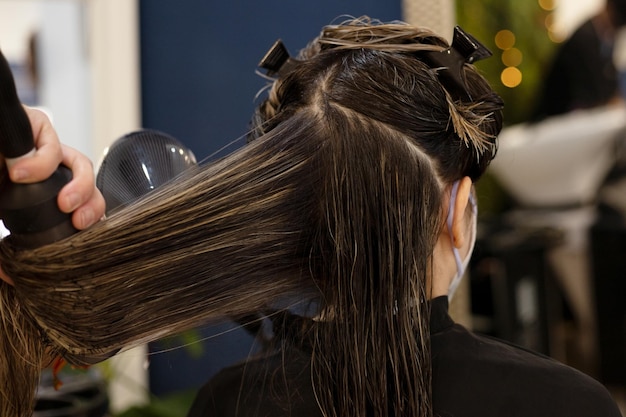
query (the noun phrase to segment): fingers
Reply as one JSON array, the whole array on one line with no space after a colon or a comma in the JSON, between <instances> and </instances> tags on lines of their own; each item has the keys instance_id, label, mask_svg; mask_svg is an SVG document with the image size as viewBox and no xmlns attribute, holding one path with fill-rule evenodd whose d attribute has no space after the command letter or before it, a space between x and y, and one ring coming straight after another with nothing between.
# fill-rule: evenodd
<instances>
[{"instance_id":1,"label":"fingers","mask_svg":"<svg viewBox=\"0 0 626 417\"><path fill-rule=\"evenodd\" d=\"M29 108L25 106L24 108L32 126L33 136L35 139L35 151L27 156L14 159L7 161L7 165L10 177L13 182L24 183L36 182L44 180L52 174L61 162L63 157L61 146L57 135L49 119L45 113L36 109Z\"/></svg>"},{"instance_id":2,"label":"fingers","mask_svg":"<svg viewBox=\"0 0 626 417\"><path fill-rule=\"evenodd\" d=\"M64 212L68 213L73 212L72 217L72 223L78 229L85 229L101 219L104 214L105 208L105 202L102 195L95 185L95 177L92 163L88 158L76 150L66 145L62 145L62 152L63 156L62 163L72 171L73 178L67 185L63 187L58 196L58 204L60 209Z\"/></svg>"}]
</instances>

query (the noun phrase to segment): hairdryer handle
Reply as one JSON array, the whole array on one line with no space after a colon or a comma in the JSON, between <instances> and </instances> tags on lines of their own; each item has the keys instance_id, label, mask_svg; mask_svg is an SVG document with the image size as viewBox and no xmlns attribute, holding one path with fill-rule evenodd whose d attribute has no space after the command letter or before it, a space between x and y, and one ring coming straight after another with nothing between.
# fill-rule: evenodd
<instances>
[{"instance_id":1,"label":"hairdryer handle","mask_svg":"<svg viewBox=\"0 0 626 417\"><path fill-rule=\"evenodd\" d=\"M16 89L12 74L8 62L0 50L0 153L6 158L16 158L28 154L34 147L34 142L31 128L29 120L18 98Z\"/></svg>"},{"instance_id":2,"label":"hairdryer handle","mask_svg":"<svg viewBox=\"0 0 626 417\"><path fill-rule=\"evenodd\" d=\"M59 240L76 232L71 222L71 214L60 212L57 202L57 196L62 187L72 179L71 171L61 165L48 180L31 184L16 184L11 182L7 174L0 184L0 218L11 233L10 237L18 247L35 248ZM27 115L18 98L14 80L8 62L0 51L0 152L9 164L12 159L29 154L35 147L31 125Z\"/></svg>"}]
</instances>

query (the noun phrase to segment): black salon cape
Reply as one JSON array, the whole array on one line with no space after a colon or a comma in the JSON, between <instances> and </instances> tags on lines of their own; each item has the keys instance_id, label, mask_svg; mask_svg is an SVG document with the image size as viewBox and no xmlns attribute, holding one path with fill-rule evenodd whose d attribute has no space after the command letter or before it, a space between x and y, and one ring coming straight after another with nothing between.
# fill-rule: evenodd
<instances>
[{"instance_id":1,"label":"black salon cape","mask_svg":"<svg viewBox=\"0 0 626 417\"><path fill-rule=\"evenodd\" d=\"M549 358L506 343L474 334L452 321L448 313L448 302L445 296L432 300L431 325L431 341L433 376L434 417L621 417L620 411L604 386L582 373ZM254 359L221 371L200 390L189 413L189 417L322 417L311 386L310 354L294 348L262 359Z\"/></svg>"}]
</instances>

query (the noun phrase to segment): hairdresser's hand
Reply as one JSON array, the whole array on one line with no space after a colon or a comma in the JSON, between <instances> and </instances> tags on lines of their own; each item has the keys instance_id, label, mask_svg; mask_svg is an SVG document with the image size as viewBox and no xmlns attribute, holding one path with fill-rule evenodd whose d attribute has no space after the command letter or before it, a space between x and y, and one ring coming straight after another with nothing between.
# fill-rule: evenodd
<instances>
[{"instance_id":1,"label":"hairdresser's hand","mask_svg":"<svg viewBox=\"0 0 626 417\"><path fill-rule=\"evenodd\" d=\"M9 167L9 173L12 181L19 183L28 183L41 181L46 179L54 172L58 165L62 164L70 168L73 174L73 179L61 189L58 198L59 209L67 213L73 212L72 217L73 225L78 229L84 229L95 223L103 216L105 208L104 198L95 186L95 177L92 163L88 158L73 148L61 144L57 135L48 117L41 111L25 107L26 112L31 122L36 148L34 155L21 158Z\"/></svg>"},{"instance_id":2,"label":"hairdresser's hand","mask_svg":"<svg viewBox=\"0 0 626 417\"><path fill-rule=\"evenodd\" d=\"M68 213L72 212L72 223L78 229L84 229L95 223L103 216L105 208L104 198L95 186L95 177L92 163L87 157L71 147L61 144L57 135L48 117L41 111L25 107L28 116L32 127L36 150L34 154L20 158L8 167L9 174L12 181L18 183L31 183L45 180L55 171L60 163L70 168L73 174L73 179L61 189L58 198L59 208L64 212ZM7 280L6 277L0 268L0 278ZM6 161L0 157L0 164L4 165Z\"/></svg>"}]
</instances>

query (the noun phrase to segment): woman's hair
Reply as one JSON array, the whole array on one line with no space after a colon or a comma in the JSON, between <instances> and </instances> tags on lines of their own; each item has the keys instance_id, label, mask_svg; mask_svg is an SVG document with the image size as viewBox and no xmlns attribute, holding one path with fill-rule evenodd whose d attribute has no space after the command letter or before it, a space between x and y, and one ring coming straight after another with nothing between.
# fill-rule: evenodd
<instances>
[{"instance_id":1,"label":"woman's hair","mask_svg":"<svg viewBox=\"0 0 626 417\"><path fill-rule=\"evenodd\" d=\"M27 415L44 358L59 355L76 365L94 363L122 349L225 317L245 317L293 298L316 300L324 326L313 326L313 387L325 416L431 416L428 286L432 252L443 224L445 187L466 175L478 180L495 154L497 135L501 127L501 101L471 64L461 65L469 100L458 99L442 81L441 69L428 64L427 53L447 52L449 44L429 31L397 22L386 24L361 18L325 28L288 70L280 72L253 118L253 141L221 160L186 172L183 176L92 227L58 243L27 251L13 247L10 236L0 242L0 262L16 286L1 283L0 379L12 382L1 386L0 413L7 417Z\"/></svg>"}]
</instances>

